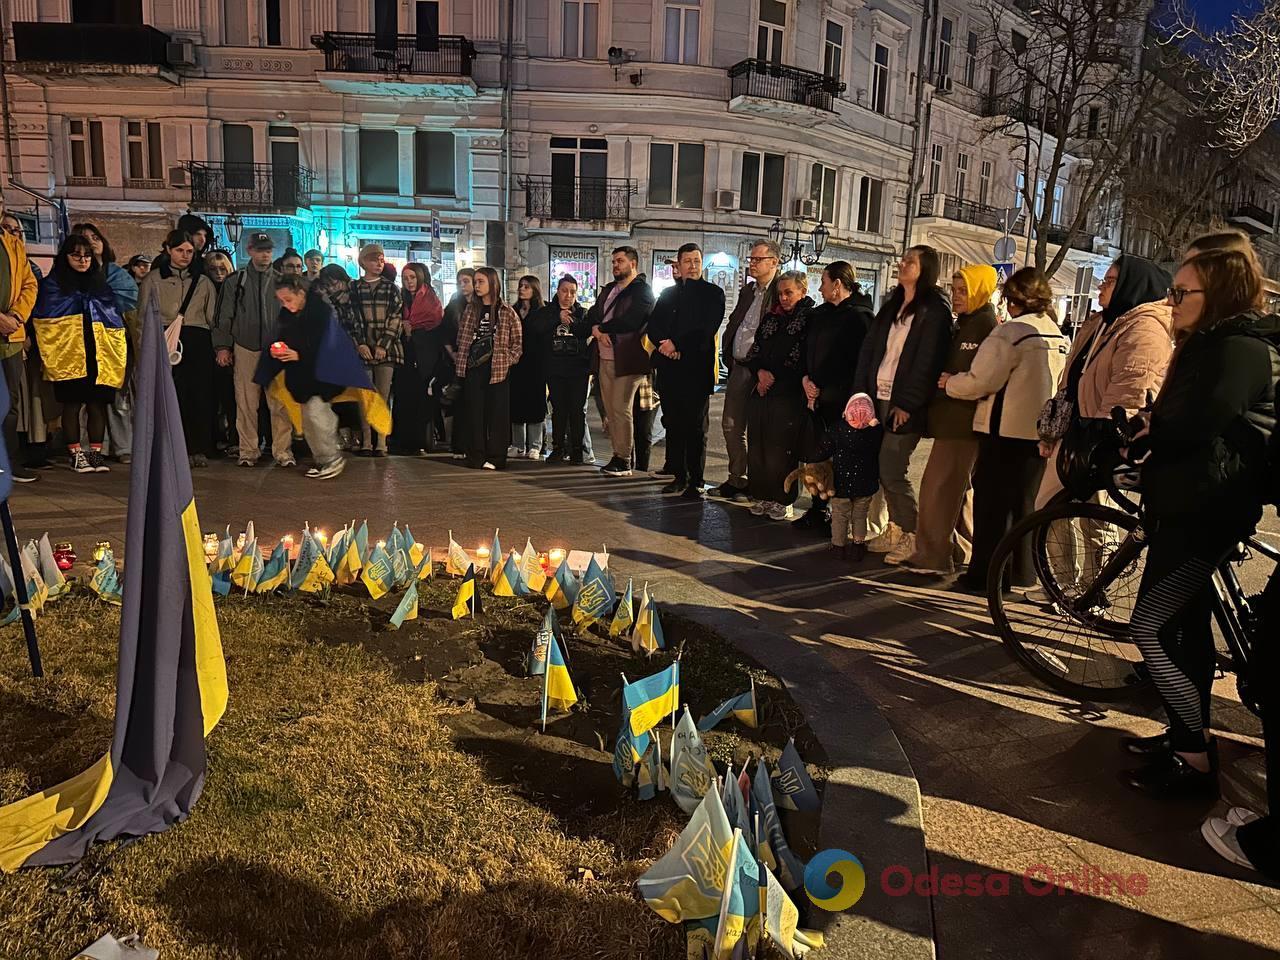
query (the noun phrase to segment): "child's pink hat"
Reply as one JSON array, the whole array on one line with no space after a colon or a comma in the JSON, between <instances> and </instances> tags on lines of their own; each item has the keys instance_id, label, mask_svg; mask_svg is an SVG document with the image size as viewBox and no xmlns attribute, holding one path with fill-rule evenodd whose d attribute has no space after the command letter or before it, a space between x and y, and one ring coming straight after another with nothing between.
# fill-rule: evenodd
<instances>
[{"instance_id":1,"label":"child's pink hat","mask_svg":"<svg viewBox=\"0 0 1280 960\"><path fill-rule=\"evenodd\" d=\"M877 425L874 404L869 395L865 393L857 393L850 398L844 410L843 416L846 422L857 430Z\"/></svg>"}]
</instances>

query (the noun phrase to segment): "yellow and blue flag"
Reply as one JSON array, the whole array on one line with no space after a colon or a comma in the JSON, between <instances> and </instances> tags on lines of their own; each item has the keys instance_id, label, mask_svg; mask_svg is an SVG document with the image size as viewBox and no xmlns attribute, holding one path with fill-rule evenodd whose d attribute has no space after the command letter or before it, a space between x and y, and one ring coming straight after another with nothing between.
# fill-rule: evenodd
<instances>
[{"instance_id":1,"label":"yellow and blue flag","mask_svg":"<svg viewBox=\"0 0 1280 960\"><path fill-rule=\"evenodd\" d=\"M121 615L114 734L108 751L84 773L0 810L0 870L78 862L95 844L159 832L189 817L204 785L207 769L205 740L224 713L228 696L226 673L188 465L180 415L159 316L152 305L143 327L141 355L137 370L134 431L127 524L127 570Z\"/></svg>"},{"instance_id":2,"label":"yellow and blue flag","mask_svg":"<svg viewBox=\"0 0 1280 960\"><path fill-rule=\"evenodd\" d=\"M605 618L612 612L615 596L612 582L602 571L593 555L589 563L573 607L573 620L582 628Z\"/></svg>"},{"instance_id":3,"label":"yellow and blue flag","mask_svg":"<svg viewBox=\"0 0 1280 960\"><path fill-rule=\"evenodd\" d=\"M523 581L519 565L515 558L509 555L502 566L498 575L495 579L493 591L495 596L512 597L522 597L527 596L529 592Z\"/></svg>"},{"instance_id":4,"label":"yellow and blue flag","mask_svg":"<svg viewBox=\"0 0 1280 960\"><path fill-rule=\"evenodd\" d=\"M685 813L691 813L701 802L707 791L713 788L717 774L686 705L674 734L670 754L670 777L672 798Z\"/></svg>"},{"instance_id":5,"label":"yellow and blue flag","mask_svg":"<svg viewBox=\"0 0 1280 960\"><path fill-rule=\"evenodd\" d=\"M97 596L106 602L116 605L121 605L123 597L123 590L112 551L107 548L97 564L90 580L90 587Z\"/></svg>"},{"instance_id":6,"label":"yellow and blue flag","mask_svg":"<svg viewBox=\"0 0 1280 960\"><path fill-rule=\"evenodd\" d=\"M616 739L613 760L613 767L616 777L624 787L630 787L634 779L636 766L653 737L648 731L637 736L632 734L628 716L623 715L622 724Z\"/></svg>"},{"instance_id":7,"label":"yellow and blue flag","mask_svg":"<svg viewBox=\"0 0 1280 960\"><path fill-rule=\"evenodd\" d=\"M760 860L770 867L776 866L779 878L787 890L792 891L799 889L803 882L804 866L792 852L786 840L773 798L770 780L765 762L762 757L758 762L751 788L751 803L759 815L760 833L755 838Z\"/></svg>"},{"instance_id":8,"label":"yellow and blue flag","mask_svg":"<svg viewBox=\"0 0 1280 960\"><path fill-rule=\"evenodd\" d=\"M48 534L44 533L39 543L38 549L40 574L48 590L48 600L53 600L67 593L70 587L56 561L54 557Z\"/></svg>"},{"instance_id":9,"label":"yellow and blue flag","mask_svg":"<svg viewBox=\"0 0 1280 960\"><path fill-rule=\"evenodd\" d=\"M706 732L712 729L731 714L750 729L757 729L758 723L754 679L748 691L725 700L710 713L698 722L697 729L701 732Z\"/></svg>"},{"instance_id":10,"label":"yellow and blue flag","mask_svg":"<svg viewBox=\"0 0 1280 960\"><path fill-rule=\"evenodd\" d=\"M224 537L220 540L218 551L212 566L212 573L230 573L235 564L235 543L230 531L229 524L226 528Z\"/></svg>"},{"instance_id":11,"label":"yellow and blue flag","mask_svg":"<svg viewBox=\"0 0 1280 960\"><path fill-rule=\"evenodd\" d=\"M393 528L387 538L385 548L388 555L394 555L395 552L402 550L407 550L405 544L403 535L400 530L397 523L393 521Z\"/></svg>"},{"instance_id":12,"label":"yellow and blue flag","mask_svg":"<svg viewBox=\"0 0 1280 960\"><path fill-rule=\"evenodd\" d=\"M39 554L35 541L30 541L20 552L20 562L28 599L28 608L33 615L42 610L49 595L48 588L39 570Z\"/></svg>"},{"instance_id":13,"label":"yellow and blue flag","mask_svg":"<svg viewBox=\"0 0 1280 960\"><path fill-rule=\"evenodd\" d=\"M610 636L617 637L634 625L634 601L632 581L629 577L626 590L618 605L609 629Z\"/></svg>"},{"instance_id":14,"label":"yellow and blue flag","mask_svg":"<svg viewBox=\"0 0 1280 960\"><path fill-rule=\"evenodd\" d=\"M361 566L367 563L370 557L369 538L367 519L361 522L359 529L355 527L354 518L351 525L351 530L353 530L352 541L355 546L356 552L360 559Z\"/></svg>"},{"instance_id":15,"label":"yellow and blue flag","mask_svg":"<svg viewBox=\"0 0 1280 960\"><path fill-rule=\"evenodd\" d=\"M464 576L473 565L471 560L467 553L452 537L452 531L449 531L449 541L446 555L445 574L453 576Z\"/></svg>"},{"instance_id":16,"label":"yellow and blue flag","mask_svg":"<svg viewBox=\"0 0 1280 960\"><path fill-rule=\"evenodd\" d=\"M326 558L331 568L336 572L346 549L349 530L344 526L334 534L326 549ZM324 545L319 534L316 534L317 541Z\"/></svg>"},{"instance_id":17,"label":"yellow and blue flag","mask_svg":"<svg viewBox=\"0 0 1280 960\"><path fill-rule=\"evenodd\" d=\"M722 895L729 873L729 862L734 836L717 791L709 790L670 850L637 880L638 891L647 904L663 919L673 923L719 917Z\"/></svg>"},{"instance_id":18,"label":"yellow and blue flag","mask_svg":"<svg viewBox=\"0 0 1280 960\"><path fill-rule=\"evenodd\" d=\"M804 956L809 950L823 948L826 940L820 931L798 928L799 911L781 884L767 866L760 864L764 880L761 892L765 899L765 932L788 958Z\"/></svg>"},{"instance_id":19,"label":"yellow and blue flag","mask_svg":"<svg viewBox=\"0 0 1280 960\"><path fill-rule=\"evenodd\" d=\"M474 565L468 565L466 572L457 594L452 610L453 619L457 620L469 615L476 619L481 613L481 603L476 581Z\"/></svg>"},{"instance_id":20,"label":"yellow and blue flag","mask_svg":"<svg viewBox=\"0 0 1280 960\"><path fill-rule=\"evenodd\" d=\"M547 660L543 677L543 688L541 710L541 721L543 732L546 727L548 707L559 710L568 711L578 698L558 643L553 633L549 641Z\"/></svg>"},{"instance_id":21,"label":"yellow and blue flag","mask_svg":"<svg viewBox=\"0 0 1280 960\"><path fill-rule=\"evenodd\" d=\"M430 563L423 567L422 562L424 558L429 555L425 545L417 543L407 522L404 531L404 547L408 556L410 563L415 570L419 570L419 579L428 579L431 575L431 568Z\"/></svg>"},{"instance_id":22,"label":"yellow and blue flag","mask_svg":"<svg viewBox=\"0 0 1280 960\"><path fill-rule=\"evenodd\" d=\"M656 603L649 593L646 582L643 592L641 603L636 618L636 622L631 637L633 650L651 655L657 650L665 648L665 638Z\"/></svg>"},{"instance_id":23,"label":"yellow and blue flag","mask_svg":"<svg viewBox=\"0 0 1280 960\"><path fill-rule=\"evenodd\" d=\"M12 606L0 621L0 626L5 626L17 622L21 617L21 609L18 602L15 583L9 563L0 556L0 595L5 603L12 599ZM0 398L0 405L3 405L3 398Z\"/></svg>"},{"instance_id":24,"label":"yellow and blue flag","mask_svg":"<svg viewBox=\"0 0 1280 960\"><path fill-rule=\"evenodd\" d=\"M503 554L498 534L498 527L495 530L490 550L488 576L491 582L496 583L497 578L502 568L502 560Z\"/></svg>"},{"instance_id":25,"label":"yellow and blue flag","mask_svg":"<svg viewBox=\"0 0 1280 960\"><path fill-rule=\"evenodd\" d=\"M651 736L651 743L642 754L636 772L637 798L642 801L653 799L657 792L669 788L661 756L661 740L656 734Z\"/></svg>"},{"instance_id":26,"label":"yellow and blue flag","mask_svg":"<svg viewBox=\"0 0 1280 960\"><path fill-rule=\"evenodd\" d=\"M289 580L290 589L297 590L309 574L317 559L323 556L324 552L319 542L311 532L309 528L303 530L302 538Z\"/></svg>"},{"instance_id":27,"label":"yellow and blue flag","mask_svg":"<svg viewBox=\"0 0 1280 960\"><path fill-rule=\"evenodd\" d=\"M392 569L392 582L396 588L402 588L410 583L416 571L410 564L407 552L400 546L392 550L389 543L385 550L386 554L390 560Z\"/></svg>"},{"instance_id":28,"label":"yellow and blue flag","mask_svg":"<svg viewBox=\"0 0 1280 960\"><path fill-rule=\"evenodd\" d=\"M541 559L531 544L531 540L527 538L525 548L521 555L520 564L521 574L528 589L531 593L540 593L546 584L546 577L541 564Z\"/></svg>"},{"instance_id":29,"label":"yellow and blue flag","mask_svg":"<svg viewBox=\"0 0 1280 960\"><path fill-rule=\"evenodd\" d=\"M717 924L715 941L711 955L712 960L736 960L754 957L760 936L760 868L747 840L740 830L735 830L729 861L728 880L723 890Z\"/></svg>"},{"instance_id":30,"label":"yellow and blue flag","mask_svg":"<svg viewBox=\"0 0 1280 960\"><path fill-rule=\"evenodd\" d=\"M795 746L794 739L789 739L777 763L777 769L773 779L774 789L779 796L778 805L785 809L808 812L820 809L820 801L815 787Z\"/></svg>"},{"instance_id":31,"label":"yellow and blue flag","mask_svg":"<svg viewBox=\"0 0 1280 960\"><path fill-rule=\"evenodd\" d=\"M288 583L290 571L287 549L281 539L273 550L269 558L264 562L262 571L255 585L254 592L261 593L268 593Z\"/></svg>"},{"instance_id":32,"label":"yellow and blue flag","mask_svg":"<svg viewBox=\"0 0 1280 960\"><path fill-rule=\"evenodd\" d=\"M255 538L247 540L231 576L233 583L247 593L254 592L264 568L263 559Z\"/></svg>"},{"instance_id":33,"label":"yellow and blue flag","mask_svg":"<svg viewBox=\"0 0 1280 960\"><path fill-rule=\"evenodd\" d=\"M744 834L748 837L752 836L751 817L748 803L738 779L732 772L732 763L726 771L721 792L722 803L731 825L743 830Z\"/></svg>"},{"instance_id":34,"label":"yellow and blue flag","mask_svg":"<svg viewBox=\"0 0 1280 960\"><path fill-rule=\"evenodd\" d=\"M549 607L542 623L534 638L526 663L528 676L542 675L545 670L551 639L561 639L562 636L554 608Z\"/></svg>"},{"instance_id":35,"label":"yellow and blue flag","mask_svg":"<svg viewBox=\"0 0 1280 960\"><path fill-rule=\"evenodd\" d=\"M661 671L648 677L625 685L623 689L624 706L629 712L630 727L634 736L646 732L667 717L675 714L679 701L679 661L677 660Z\"/></svg>"},{"instance_id":36,"label":"yellow and blue flag","mask_svg":"<svg viewBox=\"0 0 1280 960\"><path fill-rule=\"evenodd\" d=\"M390 619L390 623L394 629L398 629L407 620L413 620L417 618L419 613L418 594L416 582L411 582L404 595Z\"/></svg>"},{"instance_id":37,"label":"yellow and blue flag","mask_svg":"<svg viewBox=\"0 0 1280 960\"><path fill-rule=\"evenodd\" d=\"M330 568L323 552L319 552L315 557L313 562L298 582L296 588L300 593L326 593L331 585L335 580L335 575Z\"/></svg>"},{"instance_id":38,"label":"yellow and blue flag","mask_svg":"<svg viewBox=\"0 0 1280 960\"><path fill-rule=\"evenodd\" d=\"M544 594L556 609L564 610L574 607L578 592L578 582L568 568L567 562L561 562L551 577L547 578Z\"/></svg>"},{"instance_id":39,"label":"yellow and blue flag","mask_svg":"<svg viewBox=\"0 0 1280 960\"><path fill-rule=\"evenodd\" d=\"M343 535L342 552L339 557L338 564L334 569L336 583L342 585L349 585L357 582L364 567L364 558L354 533L350 528Z\"/></svg>"},{"instance_id":40,"label":"yellow and blue flag","mask_svg":"<svg viewBox=\"0 0 1280 960\"><path fill-rule=\"evenodd\" d=\"M392 561L382 546L375 544L370 553L368 560L361 575L361 580L366 586L372 598L376 600L380 598L392 589L395 581Z\"/></svg>"}]
</instances>

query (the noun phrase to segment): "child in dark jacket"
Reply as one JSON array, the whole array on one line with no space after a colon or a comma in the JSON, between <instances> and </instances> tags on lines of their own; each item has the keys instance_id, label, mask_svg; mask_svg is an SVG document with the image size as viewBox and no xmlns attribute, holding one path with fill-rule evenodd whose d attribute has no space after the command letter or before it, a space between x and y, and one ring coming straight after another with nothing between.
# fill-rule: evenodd
<instances>
[{"instance_id":1,"label":"child in dark jacket","mask_svg":"<svg viewBox=\"0 0 1280 960\"><path fill-rule=\"evenodd\" d=\"M841 421L830 428L824 438L823 453L831 458L835 480L835 496L831 501L831 523L832 549L840 551L843 558L857 562L866 556L867 519L870 503L879 488L879 454L884 431L876 417L874 403L867 393L858 393L851 397L845 407ZM852 528L852 545L848 542Z\"/></svg>"}]
</instances>

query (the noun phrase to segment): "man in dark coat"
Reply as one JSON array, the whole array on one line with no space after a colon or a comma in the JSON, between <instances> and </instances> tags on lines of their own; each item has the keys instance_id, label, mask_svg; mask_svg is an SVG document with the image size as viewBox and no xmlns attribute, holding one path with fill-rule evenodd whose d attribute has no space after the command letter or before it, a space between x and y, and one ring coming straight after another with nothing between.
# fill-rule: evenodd
<instances>
[{"instance_id":1,"label":"man in dark coat","mask_svg":"<svg viewBox=\"0 0 1280 960\"><path fill-rule=\"evenodd\" d=\"M667 434L667 461L675 477L661 491L668 494L681 493L685 499L700 500L705 497L704 482L706 439L709 422L709 398L715 387L717 361L715 338L725 314L725 298L722 289L702 278L702 251L696 243L680 246L675 266L676 283L661 294L649 320L648 337L655 347L653 357L659 394L662 398Z\"/></svg>"}]
</instances>

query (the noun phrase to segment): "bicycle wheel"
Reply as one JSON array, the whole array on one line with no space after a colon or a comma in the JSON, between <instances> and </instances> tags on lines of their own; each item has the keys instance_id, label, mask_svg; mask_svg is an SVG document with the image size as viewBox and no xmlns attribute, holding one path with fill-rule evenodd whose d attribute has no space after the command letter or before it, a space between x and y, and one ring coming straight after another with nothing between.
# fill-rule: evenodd
<instances>
[{"instance_id":1,"label":"bicycle wheel","mask_svg":"<svg viewBox=\"0 0 1280 960\"><path fill-rule=\"evenodd\" d=\"M988 602L994 625L1012 656L1042 682L1061 693L1083 700L1114 701L1134 696L1150 683L1145 674L1134 670L1142 655L1127 639L1127 627L1136 599L1145 558L1145 543L1135 533L1139 521L1122 511L1096 503L1064 502L1053 504L1022 520L999 544L988 572ZM1024 596L1004 595L1011 576L1014 554L1029 537L1036 571L1050 601L1040 604Z\"/></svg>"}]
</instances>

